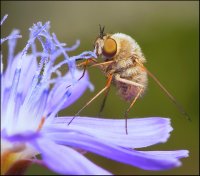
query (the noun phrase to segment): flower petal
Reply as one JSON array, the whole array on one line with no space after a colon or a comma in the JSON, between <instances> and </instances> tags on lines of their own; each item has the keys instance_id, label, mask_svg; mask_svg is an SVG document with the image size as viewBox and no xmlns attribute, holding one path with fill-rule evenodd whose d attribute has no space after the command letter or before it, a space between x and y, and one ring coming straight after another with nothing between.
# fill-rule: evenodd
<instances>
[{"instance_id":1,"label":"flower petal","mask_svg":"<svg viewBox=\"0 0 200 176\"><path fill-rule=\"evenodd\" d=\"M173 151L143 151L143 153L151 154L159 156L164 156L162 157L169 156L175 157L179 159L179 158L188 157L189 155L189 151L187 150L177 150Z\"/></svg>"},{"instance_id":2,"label":"flower petal","mask_svg":"<svg viewBox=\"0 0 200 176\"><path fill-rule=\"evenodd\" d=\"M33 146L39 151L40 151L44 162L48 167L58 173L63 174L79 174L84 175L82 174L91 175L97 174L102 175L106 175L111 174L109 172L96 165L90 161L81 154L74 150L66 146L59 145L55 143L54 142L44 138L39 138L36 140L32 141Z\"/></svg>"},{"instance_id":3,"label":"flower petal","mask_svg":"<svg viewBox=\"0 0 200 176\"><path fill-rule=\"evenodd\" d=\"M158 143L162 142L166 142L169 136L170 131L172 131L172 127L170 125L170 119L166 118L153 117L145 118L140 118L128 119L128 135L126 134L125 129L125 120L123 119L117 120L119 119L107 119L97 118L81 117L77 117L68 127L68 123L72 117L60 117L54 119L53 123L48 126L49 127L57 128L69 129L77 129L85 133L104 140L105 141L111 142L117 145L124 146L122 147L139 148L149 146Z\"/></svg>"},{"instance_id":4,"label":"flower petal","mask_svg":"<svg viewBox=\"0 0 200 176\"><path fill-rule=\"evenodd\" d=\"M36 138L38 138L40 135L40 133L38 133L31 131L23 131L23 133L17 133L13 135L14 134L9 134L4 128L1 132L1 136L2 138L7 140L11 142L23 142L21 143L33 140Z\"/></svg>"},{"instance_id":5,"label":"flower petal","mask_svg":"<svg viewBox=\"0 0 200 176\"><path fill-rule=\"evenodd\" d=\"M63 105L61 109L68 107L81 97L82 95L90 85L88 73L86 72L83 78L79 80L77 84L71 85L73 82L73 78L72 78L70 73L66 74L64 78L66 81L61 82L57 82L54 86L50 93L47 107L48 107L47 113L48 112L50 113L62 99L67 90L68 92L69 95L67 100ZM82 70L76 70L74 73L75 79L77 80L82 76L83 72ZM68 89L68 91L67 88L68 86Z\"/></svg>"},{"instance_id":6,"label":"flower petal","mask_svg":"<svg viewBox=\"0 0 200 176\"><path fill-rule=\"evenodd\" d=\"M37 61L33 55L26 55L26 58L23 59L23 62L21 70L20 78L18 88L18 92L21 93L21 92L23 93L23 97L22 98L26 95L28 89L30 88L33 77L37 68ZM10 87L12 84L13 79L15 71L17 67L17 65L22 54L21 52L17 54L13 60L12 65L10 70L6 71L5 76L4 84L6 84L6 87Z\"/></svg>"},{"instance_id":7,"label":"flower petal","mask_svg":"<svg viewBox=\"0 0 200 176\"><path fill-rule=\"evenodd\" d=\"M171 169L175 167L177 167L181 165L180 161L177 159L176 154L173 155L165 153L166 154L161 155L154 153L147 153L134 150L130 149L126 149L112 144L108 142L105 142L104 140L81 134L75 133L67 133L51 132L53 133L49 133L48 138L53 140L57 143L64 145L68 145L74 147L80 148L90 152L92 152L111 159L127 164L138 167L145 170L162 170ZM182 156L180 155L181 158L186 156Z\"/></svg>"}]
</instances>

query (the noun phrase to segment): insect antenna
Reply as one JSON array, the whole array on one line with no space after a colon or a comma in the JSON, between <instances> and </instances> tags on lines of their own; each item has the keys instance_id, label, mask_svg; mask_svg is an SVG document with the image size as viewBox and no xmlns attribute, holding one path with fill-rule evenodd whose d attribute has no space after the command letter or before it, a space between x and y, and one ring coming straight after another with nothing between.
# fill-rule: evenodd
<instances>
[{"instance_id":1,"label":"insect antenna","mask_svg":"<svg viewBox=\"0 0 200 176\"><path fill-rule=\"evenodd\" d=\"M191 121L191 119L189 115L184 109L182 105L172 96L169 92L161 83L146 67L141 63L137 60L139 59L135 59L135 60L147 73L152 79L153 77L153 79L166 94L178 109L186 118L187 120Z\"/></svg>"},{"instance_id":2,"label":"insect antenna","mask_svg":"<svg viewBox=\"0 0 200 176\"><path fill-rule=\"evenodd\" d=\"M105 30L105 26L101 27L101 25L99 23L100 31L99 36L102 40L104 35L105 37L104 28Z\"/></svg>"}]
</instances>

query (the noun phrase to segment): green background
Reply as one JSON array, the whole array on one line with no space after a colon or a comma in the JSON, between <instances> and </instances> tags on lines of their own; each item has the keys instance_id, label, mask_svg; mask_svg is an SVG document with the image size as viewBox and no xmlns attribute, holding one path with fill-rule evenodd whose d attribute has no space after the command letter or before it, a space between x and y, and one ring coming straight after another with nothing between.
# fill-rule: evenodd
<instances>
[{"instance_id":1,"label":"green background","mask_svg":"<svg viewBox=\"0 0 200 176\"><path fill-rule=\"evenodd\" d=\"M178 174L183 175L199 173L199 95L199 11L199 2L195 1L163 2L158 2L154 1L148 2L143 1L141 2L134 1L120 2L115 1L109 2L94 2L90 1L82 2L66 2L62 1L54 2L49 1L39 2L11 2L1 2L1 17L5 14L10 14L1 30L2 37L8 35L14 27L21 30L23 37L18 43L17 50L22 49L28 38L28 28L38 21L45 22L49 20L51 23L51 32L55 32L59 40L66 43L70 46L74 43L76 39L81 39L81 46L74 52L71 55L77 54L85 50L92 50L93 41L97 37L99 30L99 24L106 26L106 32L110 33L121 32L132 36L138 43L141 47L147 60L146 66L150 71L154 73L165 86L176 98L181 103L192 118L192 122L187 121L160 89L156 83L150 78L147 92L143 98L138 101L130 112L129 117L146 117L153 116L170 117L174 129L167 143L161 144L146 148L143 150L170 150L187 149L191 152L189 158L182 159L183 166L172 170L156 172L150 171L144 171L134 167L123 164L92 154L85 155L99 165L115 174L133 174L137 175L152 174ZM74 115L85 103L89 98L95 95L105 84L105 78L97 68L90 68L89 71L91 80L95 87L95 92L88 91L73 105L58 114L59 116L70 115ZM102 115L105 118L123 118L124 110L130 105L119 98L116 93L116 89L112 87L105 109ZM100 106L103 97L100 97L81 113L82 116L97 116ZM55 174L39 166L33 165L28 170L26 174ZM6 45L3 45L2 49L4 54L6 51Z\"/></svg>"}]
</instances>

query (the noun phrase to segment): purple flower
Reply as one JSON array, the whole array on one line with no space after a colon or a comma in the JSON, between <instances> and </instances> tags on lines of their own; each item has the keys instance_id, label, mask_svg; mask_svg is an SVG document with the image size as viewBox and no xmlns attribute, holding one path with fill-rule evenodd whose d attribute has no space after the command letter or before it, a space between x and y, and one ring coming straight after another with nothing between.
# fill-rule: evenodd
<instances>
[{"instance_id":1,"label":"purple flower","mask_svg":"<svg viewBox=\"0 0 200 176\"><path fill-rule=\"evenodd\" d=\"M188 150L164 151L137 151L136 148L141 148L160 143L166 142L172 129L170 125L170 119L157 117L141 118L128 119L129 133L127 136L124 129L124 120L92 118L88 117L78 117L69 126L68 123L72 117L57 117L57 114L60 110L69 106L73 103L84 93L87 88L94 89L89 80L88 72L79 82L78 79L82 76L82 71L76 68L76 59L86 59L97 56L91 51L86 51L76 56L68 57L68 52L76 49L80 43L78 41L73 47L65 47L65 43L60 43L56 37L56 35L49 32L50 24L38 22L30 28L30 37L25 48L15 56L13 54L16 43L16 39L21 37L18 30L14 30L8 37L1 39L1 44L8 40L8 53L7 66L5 70L1 69L1 157L2 165L1 174L16 173L22 173L28 165L34 162L45 166L60 174L102 174L107 175L111 173L98 166L89 160L84 156L84 152L91 152L127 164L146 170L160 170L171 169L181 165L179 159L188 156ZM58 69L65 64L66 72L63 76ZM38 51L36 47L36 41L39 41L42 47L42 51ZM62 55L64 60L56 64L57 58ZM39 153L42 159L37 158ZM6 17L0 22L2 24ZM3 65L1 56L1 65Z\"/></svg>"}]
</instances>

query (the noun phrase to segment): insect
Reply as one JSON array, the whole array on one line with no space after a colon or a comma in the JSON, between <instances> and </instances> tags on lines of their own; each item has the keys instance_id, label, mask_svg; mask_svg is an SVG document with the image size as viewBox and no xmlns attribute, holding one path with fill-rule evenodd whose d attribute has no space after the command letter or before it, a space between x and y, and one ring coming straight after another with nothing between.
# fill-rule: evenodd
<instances>
[{"instance_id":1,"label":"insect","mask_svg":"<svg viewBox=\"0 0 200 176\"><path fill-rule=\"evenodd\" d=\"M127 35L122 33L108 34L104 34L104 26L103 29L100 25L100 31L99 35L95 41L94 46L97 56L102 58L103 62L93 64L92 66L96 66L100 68L107 79L107 82L104 88L100 91L81 108L78 112L71 120L69 123L70 124L75 117L78 116L81 111L86 107L95 99L105 91L105 96L100 110L101 112L105 104L106 98L110 89L112 83L117 89L119 94L125 101L130 102L130 105L124 114L125 119L125 126L126 134L128 134L127 125L127 117L130 110L138 99L142 96L147 88L147 84L148 80L147 75L153 78L160 87L177 107L183 115L184 114L189 120L190 118L189 116L183 108L175 99L166 89L154 75L144 66L146 60L142 52L140 47L134 39ZM90 62L97 62L94 58L86 61L82 64L86 69L86 65Z\"/></svg>"}]
</instances>

